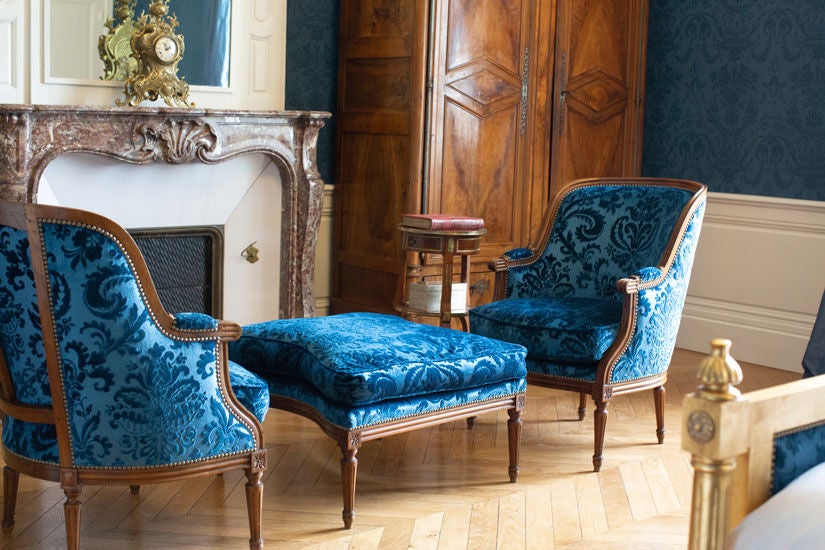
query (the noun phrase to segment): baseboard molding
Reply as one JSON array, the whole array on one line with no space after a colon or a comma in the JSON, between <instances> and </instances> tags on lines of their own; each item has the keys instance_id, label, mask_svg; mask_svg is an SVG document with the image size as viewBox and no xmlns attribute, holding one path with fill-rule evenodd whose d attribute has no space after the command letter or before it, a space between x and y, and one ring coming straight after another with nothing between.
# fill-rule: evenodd
<instances>
[{"instance_id":1,"label":"baseboard molding","mask_svg":"<svg viewBox=\"0 0 825 550\"><path fill-rule=\"evenodd\" d=\"M825 206L823 202L711 193L677 342L678 347L704 352L709 351L709 341L716 336L733 340L732 354L738 360L801 373L801 363L825 284Z\"/></svg>"}]
</instances>

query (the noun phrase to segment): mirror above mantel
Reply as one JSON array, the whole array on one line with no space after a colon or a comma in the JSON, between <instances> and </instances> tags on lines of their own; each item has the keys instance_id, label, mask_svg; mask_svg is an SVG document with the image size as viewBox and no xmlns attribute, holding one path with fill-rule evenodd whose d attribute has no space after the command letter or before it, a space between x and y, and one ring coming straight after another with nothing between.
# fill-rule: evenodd
<instances>
[{"instance_id":1,"label":"mirror above mantel","mask_svg":"<svg viewBox=\"0 0 825 550\"><path fill-rule=\"evenodd\" d=\"M104 23L112 17L116 26L122 23L115 15L121 0L44 0L44 66L47 82L97 84L107 84L99 81L104 72L104 66L98 51L98 42L100 35L108 33ZM179 73L191 86L207 86L223 88L229 87L231 0L169 0L170 13L176 16L179 23L178 32L185 37L185 54L179 66ZM136 0L132 8L135 20L143 13L148 13L150 0Z\"/></svg>"},{"instance_id":2,"label":"mirror above mantel","mask_svg":"<svg viewBox=\"0 0 825 550\"><path fill-rule=\"evenodd\" d=\"M170 0L170 12L176 13L181 25L179 30L185 37L185 50L179 73L191 84L190 98L198 108L221 109L282 110L284 105L286 26L286 0ZM32 30L29 36L24 36L30 50L31 63L22 64L24 42L14 43L8 57L13 70L21 69L14 86L5 91L0 80L0 103L114 106L116 99L123 98L123 83L100 80L104 70L97 48L99 37L107 32L104 22L113 12L116 0L4 0L0 0L0 18L9 10L19 28ZM186 64L197 64L197 50L202 58L221 59L219 68L211 73L219 75L217 80L207 80L195 75L197 68L184 69ZM201 30L208 26L202 20L211 16L214 21L224 21L223 29ZM67 55L70 62L83 58L86 65L77 71L63 65ZM137 0L136 16L146 9L150 0ZM184 26L193 24L187 13L195 11L201 19L188 29ZM222 53L206 53L206 49L219 46ZM162 101L156 104L144 102L141 106L164 106Z\"/></svg>"}]
</instances>

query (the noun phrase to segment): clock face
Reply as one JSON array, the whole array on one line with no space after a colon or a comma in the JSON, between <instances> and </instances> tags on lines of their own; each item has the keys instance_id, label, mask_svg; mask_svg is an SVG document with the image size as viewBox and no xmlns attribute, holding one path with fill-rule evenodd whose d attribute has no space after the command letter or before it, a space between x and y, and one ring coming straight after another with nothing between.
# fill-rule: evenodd
<instances>
[{"instance_id":1,"label":"clock face","mask_svg":"<svg viewBox=\"0 0 825 550\"><path fill-rule=\"evenodd\" d=\"M178 44L176 40L170 36L161 36L155 41L154 45L155 55L161 62L168 63L174 60L178 53Z\"/></svg>"}]
</instances>

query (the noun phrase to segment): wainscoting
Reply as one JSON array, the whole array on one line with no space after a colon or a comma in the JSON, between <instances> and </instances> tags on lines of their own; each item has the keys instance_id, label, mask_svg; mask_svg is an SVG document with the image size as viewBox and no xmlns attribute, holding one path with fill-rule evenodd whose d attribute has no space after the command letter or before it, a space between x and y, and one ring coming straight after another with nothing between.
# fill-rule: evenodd
<instances>
[{"instance_id":1,"label":"wainscoting","mask_svg":"<svg viewBox=\"0 0 825 550\"><path fill-rule=\"evenodd\" d=\"M690 350L705 351L712 337L726 337L734 342L732 353L738 359L772 367L802 373L801 362L812 328L825 283L825 206L824 202L716 193L711 192L677 345Z\"/></svg>"}]
</instances>

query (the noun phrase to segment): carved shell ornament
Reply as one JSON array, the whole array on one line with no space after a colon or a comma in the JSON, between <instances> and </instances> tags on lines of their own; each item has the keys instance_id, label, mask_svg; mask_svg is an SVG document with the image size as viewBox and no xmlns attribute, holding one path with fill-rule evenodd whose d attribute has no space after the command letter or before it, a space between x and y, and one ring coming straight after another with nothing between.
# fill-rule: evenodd
<instances>
[{"instance_id":1,"label":"carved shell ornament","mask_svg":"<svg viewBox=\"0 0 825 550\"><path fill-rule=\"evenodd\" d=\"M190 120L180 122L167 120L161 123L144 124L136 129L136 143L144 142L140 149L147 157L165 161L171 164L185 164L197 159L204 160L206 153L213 152L217 146L218 138L216 133L212 126L202 121Z\"/></svg>"}]
</instances>

